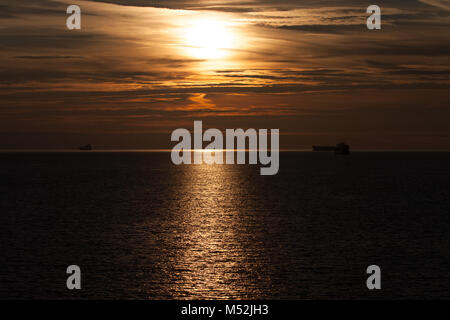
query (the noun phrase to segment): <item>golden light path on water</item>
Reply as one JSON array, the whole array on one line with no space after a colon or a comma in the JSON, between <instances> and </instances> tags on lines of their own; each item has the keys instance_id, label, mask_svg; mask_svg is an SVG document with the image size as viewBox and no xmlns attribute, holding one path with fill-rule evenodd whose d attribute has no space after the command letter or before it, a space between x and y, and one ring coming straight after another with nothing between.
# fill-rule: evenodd
<instances>
[{"instance_id":1,"label":"golden light path on water","mask_svg":"<svg viewBox=\"0 0 450 320\"><path fill-rule=\"evenodd\" d=\"M253 264L249 262L249 251L246 243L252 240L247 228L245 218L241 216L242 198L242 186L240 173L235 166L202 164L198 165L184 166L182 175L179 180L181 184L178 191L182 196L172 201L173 209L176 213L174 224L177 231L177 252L170 262L173 266L173 272L179 276L172 283L171 291L172 298L206 299L228 299L250 297L255 287L253 283L254 275Z\"/></svg>"}]
</instances>

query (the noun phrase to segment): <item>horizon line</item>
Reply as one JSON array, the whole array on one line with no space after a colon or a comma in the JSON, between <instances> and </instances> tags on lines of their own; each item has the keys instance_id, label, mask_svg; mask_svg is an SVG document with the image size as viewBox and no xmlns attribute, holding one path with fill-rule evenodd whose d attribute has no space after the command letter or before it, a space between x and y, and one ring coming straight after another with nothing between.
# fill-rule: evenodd
<instances>
[{"instance_id":1,"label":"horizon line","mask_svg":"<svg viewBox=\"0 0 450 320\"><path fill-rule=\"evenodd\" d=\"M174 151L171 149L143 149L136 148L134 149L97 149L89 150L67 149L60 148L58 149L0 149L0 153L12 153L16 152L29 153L37 153L41 152L50 153L54 152L55 153L59 152L64 153L90 153L113 152L161 152L161 153ZM352 149L351 152L450 152L450 149ZM311 149L295 148L297 149L279 149L278 152L300 152L323 153L331 153L333 152L319 151L314 151ZM230 150L228 149L206 150L204 149L188 149L183 151L196 152L226 152ZM230 149L234 152L242 151L249 152L257 152L260 150L244 149ZM261 151L272 151L271 149ZM179 153L181 150L178 150Z\"/></svg>"}]
</instances>

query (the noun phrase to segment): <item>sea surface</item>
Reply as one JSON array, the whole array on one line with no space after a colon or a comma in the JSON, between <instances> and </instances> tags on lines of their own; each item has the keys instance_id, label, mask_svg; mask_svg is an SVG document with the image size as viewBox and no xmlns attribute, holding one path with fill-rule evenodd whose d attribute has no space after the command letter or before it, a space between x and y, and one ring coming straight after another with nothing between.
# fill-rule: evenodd
<instances>
[{"instance_id":1,"label":"sea surface","mask_svg":"<svg viewBox=\"0 0 450 320\"><path fill-rule=\"evenodd\" d=\"M285 152L280 153L280 172L274 176L260 176L259 165L173 165L168 152L9 152L0 154L0 299L60 299L64 298L127 299L362 299L450 298L450 153L378 152L355 152L348 156L337 156L331 153ZM81 266L82 291L66 289L66 268L70 265ZM366 268L374 264L381 267L381 290L368 290Z\"/></svg>"}]
</instances>

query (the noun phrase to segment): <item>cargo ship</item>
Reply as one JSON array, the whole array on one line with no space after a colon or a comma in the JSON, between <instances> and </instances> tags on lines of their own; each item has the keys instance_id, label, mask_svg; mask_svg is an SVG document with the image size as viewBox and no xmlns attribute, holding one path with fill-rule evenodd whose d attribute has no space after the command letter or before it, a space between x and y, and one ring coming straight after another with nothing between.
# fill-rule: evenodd
<instances>
[{"instance_id":1,"label":"cargo ship","mask_svg":"<svg viewBox=\"0 0 450 320\"><path fill-rule=\"evenodd\" d=\"M313 151L332 151L336 154L339 154L346 155L350 154L350 146L345 143L341 142L341 143L336 144L336 146L319 146L313 145L312 147Z\"/></svg>"}]
</instances>

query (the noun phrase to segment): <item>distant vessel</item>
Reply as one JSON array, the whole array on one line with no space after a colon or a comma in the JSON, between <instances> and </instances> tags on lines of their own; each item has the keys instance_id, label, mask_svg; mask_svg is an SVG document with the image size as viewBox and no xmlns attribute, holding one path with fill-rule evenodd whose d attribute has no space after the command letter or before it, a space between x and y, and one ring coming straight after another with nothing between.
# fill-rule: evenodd
<instances>
[{"instance_id":1,"label":"distant vessel","mask_svg":"<svg viewBox=\"0 0 450 320\"><path fill-rule=\"evenodd\" d=\"M342 142L337 144L335 150L334 149L335 154L339 154L346 155L350 154L350 149L349 145L346 144Z\"/></svg>"},{"instance_id":2,"label":"distant vessel","mask_svg":"<svg viewBox=\"0 0 450 320\"><path fill-rule=\"evenodd\" d=\"M79 150L84 150L84 151L88 150L92 150L92 145L90 144L86 144L88 145L81 146L80 145Z\"/></svg>"},{"instance_id":3,"label":"distant vessel","mask_svg":"<svg viewBox=\"0 0 450 320\"><path fill-rule=\"evenodd\" d=\"M313 145L312 147L314 152L315 151L334 151L335 154L348 155L350 152L350 146L342 142L337 144L335 145L337 146L319 146Z\"/></svg>"}]
</instances>

